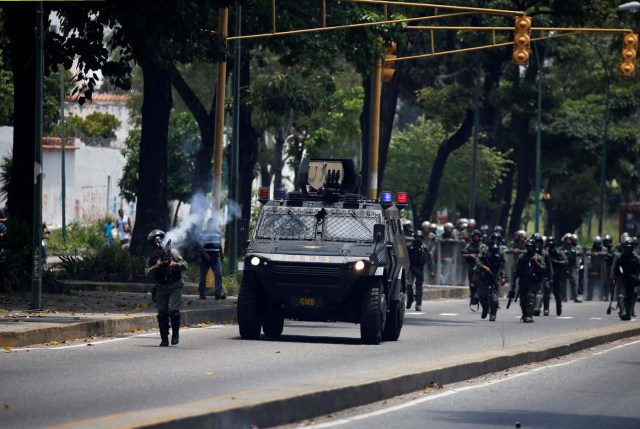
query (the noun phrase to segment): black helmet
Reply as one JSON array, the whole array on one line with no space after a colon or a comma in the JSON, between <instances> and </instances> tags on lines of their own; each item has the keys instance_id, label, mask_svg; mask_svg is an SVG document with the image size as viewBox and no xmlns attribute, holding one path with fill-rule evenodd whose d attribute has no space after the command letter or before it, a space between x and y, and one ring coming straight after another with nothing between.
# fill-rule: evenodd
<instances>
[{"instance_id":1,"label":"black helmet","mask_svg":"<svg viewBox=\"0 0 640 429\"><path fill-rule=\"evenodd\" d=\"M161 245L163 238L164 240L165 233L161 230L157 229L153 229L148 235L147 239L148 243L155 247Z\"/></svg>"},{"instance_id":2,"label":"black helmet","mask_svg":"<svg viewBox=\"0 0 640 429\"><path fill-rule=\"evenodd\" d=\"M593 247L596 248L601 248L603 244L603 240L601 236L595 236L593 239Z\"/></svg>"},{"instance_id":3,"label":"black helmet","mask_svg":"<svg viewBox=\"0 0 640 429\"><path fill-rule=\"evenodd\" d=\"M536 242L534 238L528 238L525 242L525 246L526 248L530 248L535 249L536 245Z\"/></svg>"},{"instance_id":4,"label":"black helmet","mask_svg":"<svg viewBox=\"0 0 640 429\"><path fill-rule=\"evenodd\" d=\"M627 250L629 249L633 250L635 246L635 244L633 238L629 236L623 238L622 246L623 250Z\"/></svg>"},{"instance_id":5,"label":"black helmet","mask_svg":"<svg viewBox=\"0 0 640 429\"><path fill-rule=\"evenodd\" d=\"M501 244L502 240L502 237L500 233L496 232L494 232L490 237L490 238L489 242L492 243Z\"/></svg>"},{"instance_id":6,"label":"black helmet","mask_svg":"<svg viewBox=\"0 0 640 429\"><path fill-rule=\"evenodd\" d=\"M554 248L556 244L555 239L553 236L548 236L546 241L549 248L549 249L553 249Z\"/></svg>"},{"instance_id":7,"label":"black helmet","mask_svg":"<svg viewBox=\"0 0 640 429\"><path fill-rule=\"evenodd\" d=\"M480 230L476 229L474 229L471 234L471 237L478 236L478 237L482 237L482 232Z\"/></svg>"},{"instance_id":8,"label":"black helmet","mask_svg":"<svg viewBox=\"0 0 640 429\"><path fill-rule=\"evenodd\" d=\"M608 248L612 247L613 243L613 241L611 235L607 234L603 236L603 245Z\"/></svg>"}]
</instances>

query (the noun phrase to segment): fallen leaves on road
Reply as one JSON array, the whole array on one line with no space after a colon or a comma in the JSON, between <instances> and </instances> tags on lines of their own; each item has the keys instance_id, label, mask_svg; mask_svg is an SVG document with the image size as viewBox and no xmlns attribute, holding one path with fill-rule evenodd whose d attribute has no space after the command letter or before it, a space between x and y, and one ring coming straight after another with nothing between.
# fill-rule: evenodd
<instances>
[{"instance_id":1,"label":"fallen leaves on road","mask_svg":"<svg viewBox=\"0 0 640 429\"><path fill-rule=\"evenodd\" d=\"M212 371L210 372L206 372L206 375L215 375L216 373L216 371Z\"/></svg>"},{"instance_id":2,"label":"fallen leaves on road","mask_svg":"<svg viewBox=\"0 0 640 429\"><path fill-rule=\"evenodd\" d=\"M48 342L44 343L45 346L51 346L60 344L60 342L56 340L55 340Z\"/></svg>"},{"instance_id":3,"label":"fallen leaves on road","mask_svg":"<svg viewBox=\"0 0 640 429\"><path fill-rule=\"evenodd\" d=\"M10 408L9 404L5 403L3 405L4 410L9 410Z\"/></svg>"},{"instance_id":4,"label":"fallen leaves on road","mask_svg":"<svg viewBox=\"0 0 640 429\"><path fill-rule=\"evenodd\" d=\"M9 353L11 352L11 348L8 346L6 346L4 347L5 353Z\"/></svg>"}]
</instances>

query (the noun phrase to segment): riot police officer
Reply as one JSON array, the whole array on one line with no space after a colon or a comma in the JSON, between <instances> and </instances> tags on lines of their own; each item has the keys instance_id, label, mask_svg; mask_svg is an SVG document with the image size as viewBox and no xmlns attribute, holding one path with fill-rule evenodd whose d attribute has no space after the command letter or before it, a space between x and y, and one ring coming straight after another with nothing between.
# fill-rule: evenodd
<instances>
[{"instance_id":1,"label":"riot police officer","mask_svg":"<svg viewBox=\"0 0 640 429\"><path fill-rule=\"evenodd\" d=\"M477 257L475 268L475 277L477 284L479 301L482 308L481 318L485 319L488 312L490 317L490 321L495 321L498 308L499 308L498 301L499 286L506 284L506 277L504 272L506 264L505 254L499 243L501 242L501 237L497 234L493 234L488 247L482 246Z\"/></svg>"},{"instance_id":2,"label":"riot police officer","mask_svg":"<svg viewBox=\"0 0 640 429\"><path fill-rule=\"evenodd\" d=\"M534 316L539 316L544 302L544 294L550 295L551 285L553 278L553 271L552 262L546 249L544 249L544 238L538 233L534 233L531 237L535 240L536 246L536 253L540 255L544 258L546 269L542 286L538 291L536 289L534 309ZM549 316L548 305L545 308L544 316Z\"/></svg>"},{"instance_id":3,"label":"riot police officer","mask_svg":"<svg viewBox=\"0 0 640 429\"><path fill-rule=\"evenodd\" d=\"M470 305L478 305L477 284L475 284L474 275L477 258L483 245L481 241L481 232L478 230L474 230L471 234L469 243L462 249L462 255L467 265L467 271L470 293Z\"/></svg>"},{"instance_id":4,"label":"riot police officer","mask_svg":"<svg viewBox=\"0 0 640 429\"><path fill-rule=\"evenodd\" d=\"M566 255L568 260L567 269L568 279L570 284L571 298L577 303L583 302L579 299L578 292L578 275L579 271L577 250L573 243L573 238L571 233L566 233L563 237L563 245L561 249ZM566 300L566 290L565 292L565 302Z\"/></svg>"},{"instance_id":5,"label":"riot police officer","mask_svg":"<svg viewBox=\"0 0 640 429\"><path fill-rule=\"evenodd\" d=\"M453 255L457 245L457 241L454 235L454 225L450 222L444 223L444 232L440 239L440 247L439 245L440 252L439 256L441 265L441 284L450 285L453 277Z\"/></svg>"},{"instance_id":6,"label":"riot police officer","mask_svg":"<svg viewBox=\"0 0 640 429\"><path fill-rule=\"evenodd\" d=\"M509 298L512 299L516 296L515 286L517 282L519 288L518 292L520 299L520 305L522 312L522 321L525 323L534 323L533 317L535 293L542 285L546 271L546 265L543 257L536 253L536 244L534 239L528 238L525 243L526 253L520 255L517 262L513 276L513 280L509 294Z\"/></svg>"},{"instance_id":7,"label":"riot police officer","mask_svg":"<svg viewBox=\"0 0 640 429\"><path fill-rule=\"evenodd\" d=\"M562 313L562 302L564 298L564 292L567 276L567 268L568 260L566 254L557 248L554 237L549 236L547 240L548 253L552 264L553 272L550 290L545 289L543 296L544 315L547 316L549 314L550 294L552 291L553 293L556 305L556 313L559 317Z\"/></svg>"},{"instance_id":8,"label":"riot police officer","mask_svg":"<svg viewBox=\"0 0 640 429\"><path fill-rule=\"evenodd\" d=\"M408 243L408 250L410 265L411 278L407 292L408 292L408 300L406 305L406 309L410 309L414 301L414 279L415 281L415 311L421 311L421 307L423 295L424 271L425 264L427 263L427 250L422 243L423 234L421 230L416 230L412 241Z\"/></svg>"},{"instance_id":9,"label":"riot police officer","mask_svg":"<svg viewBox=\"0 0 640 429\"><path fill-rule=\"evenodd\" d=\"M148 266L145 270L145 274L154 278L156 283L153 296L155 300L158 311L157 317L161 339L160 347L168 346L169 323L171 323L172 333L171 344L176 346L179 342L180 312L182 300L182 271L187 268L187 264L178 251L170 247L170 241L164 242L165 233L157 229L150 232L147 239L153 250L153 254L149 259Z\"/></svg>"},{"instance_id":10,"label":"riot police officer","mask_svg":"<svg viewBox=\"0 0 640 429\"><path fill-rule=\"evenodd\" d=\"M595 236L593 239L593 243L588 256L587 285L587 300L592 300L597 296L605 300L608 294L606 286L608 281L607 274L608 257L609 255L607 249L603 249L603 238L599 236Z\"/></svg>"},{"instance_id":11,"label":"riot police officer","mask_svg":"<svg viewBox=\"0 0 640 429\"><path fill-rule=\"evenodd\" d=\"M626 321L631 320L632 315L634 315L634 308L638 295L640 272L640 257L634 251L634 245L633 238L626 236L621 244L622 252L614 261L612 269L612 282L615 286L617 290L617 296L619 315L620 319Z\"/></svg>"}]
</instances>

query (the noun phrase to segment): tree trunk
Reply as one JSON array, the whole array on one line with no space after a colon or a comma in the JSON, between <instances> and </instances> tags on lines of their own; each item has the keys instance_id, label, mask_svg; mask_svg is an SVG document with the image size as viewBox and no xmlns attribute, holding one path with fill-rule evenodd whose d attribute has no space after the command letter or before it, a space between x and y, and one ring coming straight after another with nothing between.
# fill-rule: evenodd
<instances>
[{"instance_id":1,"label":"tree trunk","mask_svg":"<svg viewBox=\"0 0 640 429\"><path fill-rule=\"evenodd\" d=\"M239 156L239 178L238 182L239 196L239 202L242 212L242 218L248 221L251 217L252 187L255 168L258 157L258 136L252 124L251 117L252 112L251 107L248 103L241 103L240 106L239 143L240 141ZM241 100L247 95L247 90L250 84L250 73L249 50L246 46L242 51L242 57L240 74Z\"/></svg>"},{"instance_id":2,"label":"tree trunk","mask_svg":"<svg viewBox=\"0 0 640 429\"><path fill-rule=\"evenodd\" d=\"M512 202L513 182L515 169L513 164L509 169L503 180L501 187L503 188L502 197L503 202L501 211L500 212L500 216L498 221L498 225L506 225L508 220ZM514 236L512 235L516 232L514 231L509 232L509 236Z\"/></svg>"},{"instance_id":3,"label":"tree trunk","mask_svg":"<svg viewBox=\"0 0 640 429\"><path fill-rule=\"evenodd\" d=\"M531 175L533 167L533 160L535 160L535 145L531 144L528 134L530 120L528 116L522 115L514 115L512 118L512 124L517 133L516 139L517 143L516 148L516 170L517 174L516 197L513 206L508 229L508 234L512 235L518 230L523 228L522 221L522 215L530 193L532 189L531 180Z\"/></svg>"},{"instance_id":4,"label":"tree trunk","mask_svg":"<svg viewBox=\"0 0 640 429\"><path fill-rule=\"evenodd\" d=\"M144 82L141 133L139 171L139 184L136 220L131 243L131 252L135 254L146 254L149 250L146 241L147 234L154 229L166 230L169 220L169 213L167 187L167 154L169 117L172 106L171 79L171 71L159 68L153 65L142 63L142 69Z\"/></svg>"},{"instance_id":5,"label":"tree trunk","mask_svg":"<svg viewBox=\"0 0 640 429\"><path fill-rule=\"evenodd\" d=\"M198 125L201 137L201 144L198 150L193 178L192 179L192 195L202 194L206 196L212 189L212 179L213 157L215 134L215 98L209 113L177 69L174 67L171 73L173 86L187 106L194 117Z\"/></svg>"},{"instance_id":6,"label":"tree trunk","mask_svg":"<svg viewBox=\"0 0 640 429\"><path fill-rule=\"evenodd\" d=\"M280 130L275 136L275 140L274 155L273 161L274 163L272 168L274 189L281 188L282 186L282 170L284 162L283 158L284 152L284 148L285 140L286 136L284 130Z\"/></svg>"},{"instance_id":7,"label":"tree trunk","mask_svg":"<svg viewBox=\"0 0 640 429\"><path fill-rule=\"evenodd\" d=\"M420 216L420 222L430 219L437 201L439 186L447 160L450 154L467 142L471 135L474 119L474 115L472 110L467 110L465 117L458 130L449 138L443 141L440 145L433 164L425 197Z\"/></svg>"},{"instance_id":8,"label":"tree trunk","mask_svg":"<svg viewBox=\"0 0 640 429\"><path fill-rule=\"evenodd\" d=\"M379 144L378 173L378 185L380 191L383 186L384 172L387 161L390 142L396 113L400 79L397 75L390 83L383 85L381 100ZM401 71L396 70L396 75Z\"/></svg>"},{"instance_id":9,"label":"tree trunk","mask_svg":"<svg viewBox=\"0 0 640 429\"><path fill-rule=\"evenodd\" d=\"M13 158L8 189L8 204L11 217L18 222L27 226L30 233L34 218L33 214L34 206L34 167L36 131L37 127L34 108L36 72L35 57L35 44L36 2L20 2L3 5L4 23L10 42L11 59L13 72L14 102ZM30 243L30 237L24 237L26 243Z\"/></svg>"},{"instance_id":10,"label":"tree trunk","mask_svg":"<svg viewBox=\"0 0 640 429\"><path fill-rule=\"evenodd\" d=\"M360 193L368 198L369 180L369 171L370 155L369 146L371 99L370 95L371 89L371 79L368 77L363 80L364 100L362 111L360 116L361 136L361 169L360 167L361 182Z\"/></svg>"}]
</instances>

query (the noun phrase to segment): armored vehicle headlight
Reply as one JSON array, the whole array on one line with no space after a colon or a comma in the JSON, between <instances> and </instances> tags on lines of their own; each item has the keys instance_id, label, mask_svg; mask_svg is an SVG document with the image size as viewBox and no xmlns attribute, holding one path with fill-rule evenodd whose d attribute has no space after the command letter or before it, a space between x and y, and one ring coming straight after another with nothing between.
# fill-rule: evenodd
<instances>
[{"instance_id":1,"label":"armored vehicle headlight","mask_svg":"<svg viewBox=\"0 0 640 429\"><path fill-rule=\"evenodd\" d=\"M255 256L251 258L250 263L254 266L256 266L260 264L260 258L259 258L256 256Z\"/></svg>"},{"instance_id":2,"label":"armored vehicle headlight","mask_svg":"<svg viewBox=\"0 0 640 429\"><path fill-rule=\"evenodd\" d=\"M354 265L354 267L356 271L360 271L364 269L365 268L365 264L364 261L360 260L361 261L357 261Z\"/></svg>"}]
</instances>

